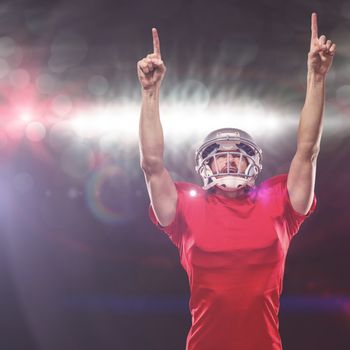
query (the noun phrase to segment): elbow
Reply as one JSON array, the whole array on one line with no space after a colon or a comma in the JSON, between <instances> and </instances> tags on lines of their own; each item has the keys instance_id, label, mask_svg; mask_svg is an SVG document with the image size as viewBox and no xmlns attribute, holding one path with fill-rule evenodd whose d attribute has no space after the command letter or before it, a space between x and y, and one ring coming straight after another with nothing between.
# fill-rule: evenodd
<instances>
[{"instance_id":1,"label":"elbow","mask_svg":"<svg viewBox=\"0 0 350 350\"><path fill-rule=\"evenodd\" d=\"M320 146L317 142L317 144L307 143L301 143L303 144L298 144L297 150L297 154L303 158L303 159L310 160L314 163L317 159L318 155L320 151Z\"/></svg>"},{"instance_id":2,"label":"elbow","mask_svg":"<svg viewBox=\"0 0 350 350\"><path fill-rule=\"evenodd\" d=\"M141 168L145 174L150 175L158 173L162 170L164 166L163 163L163 159L158 157L141 157L140 164Z\"/></svg>"}]
</instances>

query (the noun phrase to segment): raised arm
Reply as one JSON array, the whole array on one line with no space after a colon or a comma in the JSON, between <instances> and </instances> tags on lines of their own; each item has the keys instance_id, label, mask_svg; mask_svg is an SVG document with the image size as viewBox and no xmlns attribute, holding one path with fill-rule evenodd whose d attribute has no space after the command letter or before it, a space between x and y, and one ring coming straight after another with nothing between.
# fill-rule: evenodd
<instances>
[{"instance_id":1,"label":"raised arm","mask_svg":"<svg viewBox=\"0 0 350 350\"><path fill-rule=\"evenodd\" d=\"M336 49L336 45L329 40L323 35L318 38L317 17L316 12L311 15L311 32L310 51L308 54L308 62L307 85L305 103L301 112L297 138L297 149L289 170L287 186L292 206L298 212L305 215L309 210L312 203L315 183L316 171L316 163L320 148L320 144L322 132L322 123L324 107L325 93L325 81L327 73L331 66Z\"/></svg>"},{"instance_id":2,"label":"raised arm","mask_svg":"<svg viewBox=\"0 0 350 350\"><path fill-rule=\"evenodd\" d=\"M153 40L153 52L139 61L137 65L138 77L141 85L142 97L142 103L139 130L140 158L141 166L143 170L152 207L159 222L163 226L167 226L173 221L176 212L177 196L176 188L168 172L165 168L163 162L164 140L162 127L159 112L159 102L160 86L165 74L166 68L161 58L160 43L157 31L154 27L152 30Z\"/></svg>"}]
</instances>

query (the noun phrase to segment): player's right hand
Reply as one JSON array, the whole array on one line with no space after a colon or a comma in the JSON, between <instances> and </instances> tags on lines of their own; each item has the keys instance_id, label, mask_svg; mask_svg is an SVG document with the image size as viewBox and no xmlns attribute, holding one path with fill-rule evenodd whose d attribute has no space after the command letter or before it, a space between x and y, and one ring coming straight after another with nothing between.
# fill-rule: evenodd
<instances>
[{"instance_id":1,"label":"player's right hand","mask_svg":"<svg viewBox=\"0 0 350 350\"><path fill-rule=\"evenodd\" d=\"M144 58L137 62L137 67L138 77L141 85L144 90L148 90L155 89L159 88L162 81L164 77L166 70L164 63L161 58L160 43L157 31L154 27L152 30L153 42L153 53L148 55Z\"/></svg>"}]
</instances>

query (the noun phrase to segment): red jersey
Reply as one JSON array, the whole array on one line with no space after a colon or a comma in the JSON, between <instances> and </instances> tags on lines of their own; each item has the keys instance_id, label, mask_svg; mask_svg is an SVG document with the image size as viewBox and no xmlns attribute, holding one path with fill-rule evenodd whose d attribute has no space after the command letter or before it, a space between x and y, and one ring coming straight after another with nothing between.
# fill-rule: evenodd
<instances>
[{"instance_id":1,"label":"red jersey","mask_svg":"<svg viewBox=\"0 0 350 350\"><path fill-rule=\"evenodd\" d=\"M282 349L278 326L279 301L281 292L285 261L290 241L297 232L304 219L315 209L316 199L314 198L311 210L306 216L299 214L292 208L287 191L287 175L279 175L264 182L239 199L233 199L209 192L196 185L187 183L176 183L178 198L176 216L171 225L161 228L178 248L182 265L187 273L191 290L190 307L192 318L192 325L187 338L187 350L278 350ZM152 221L157 224L153 211L150 210Z\"/></svg>"}]
</instances>

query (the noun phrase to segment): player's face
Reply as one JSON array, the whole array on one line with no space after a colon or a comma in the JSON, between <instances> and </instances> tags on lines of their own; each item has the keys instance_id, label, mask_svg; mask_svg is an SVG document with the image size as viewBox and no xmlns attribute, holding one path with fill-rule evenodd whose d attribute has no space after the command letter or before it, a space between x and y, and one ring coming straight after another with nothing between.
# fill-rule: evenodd
<instances>
[{"instance_id":1,"label":"player's face","mask_svg":"<svg viewBox=\"0 0 350 350\"><path fill-rule=\"evenodd\" d=\"M248 166L248 162L245 156L242 157L242 161L240 161L240 156L241 155L237 154L217 153L215 159L216 157L216 162L214 159L211 163L210 166L214 174L219 173L225 173L229 170L230 173L244 173L246 169Z\"/></svg>"}]
</instances>

